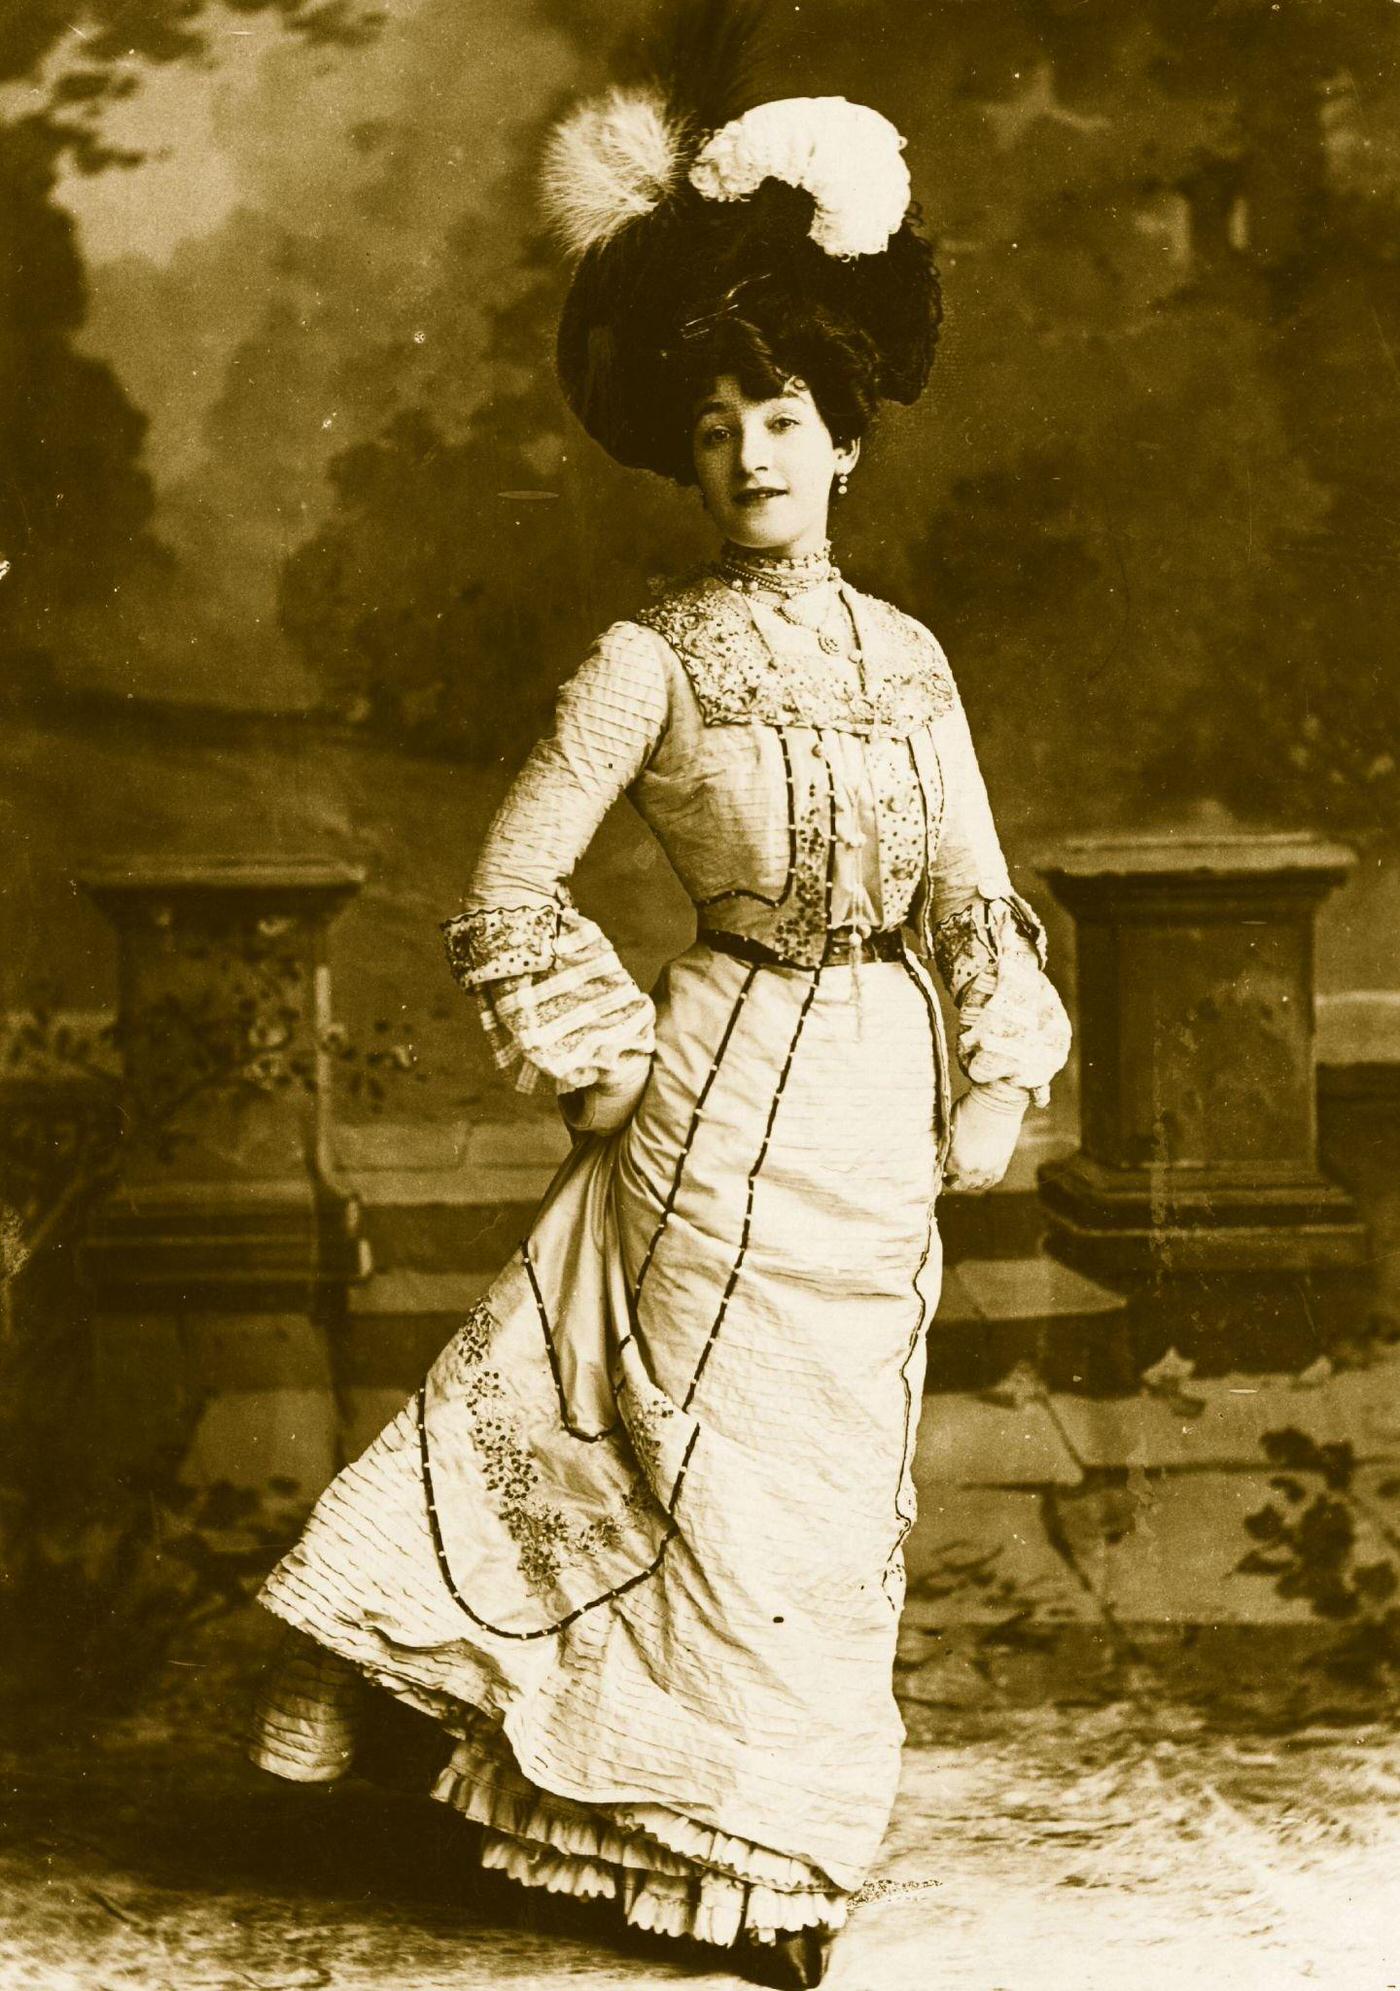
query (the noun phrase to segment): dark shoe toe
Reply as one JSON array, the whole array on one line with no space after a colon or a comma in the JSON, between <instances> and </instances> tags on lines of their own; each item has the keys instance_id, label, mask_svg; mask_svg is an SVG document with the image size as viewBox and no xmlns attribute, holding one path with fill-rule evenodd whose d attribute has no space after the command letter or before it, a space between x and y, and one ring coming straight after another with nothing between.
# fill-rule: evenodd
<instances>
[{"instance_id":1,"label":"dark shoe toe","mask_svg":"<svg viewBox=\"0 0 1400 1991\"><path fill-rule=\"evenodd\" d=\"M741 1945L739 1953L739 1971L748 1981L783 1991L807 1991L823 1981L833 1941L831 1930L817 1927L781 1937L771 1944L749 1940Z\"/></svg>"}]
</instances>

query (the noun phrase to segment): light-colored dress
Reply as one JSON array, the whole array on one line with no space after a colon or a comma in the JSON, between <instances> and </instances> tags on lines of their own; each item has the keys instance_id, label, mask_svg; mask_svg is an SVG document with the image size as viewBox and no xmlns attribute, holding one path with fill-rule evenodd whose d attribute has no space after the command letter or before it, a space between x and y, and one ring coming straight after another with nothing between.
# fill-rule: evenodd
<instances>
[{"instance_id":1,"label":"light-colored dress","mask_svg":"<svg viewBox=\"0 0 1400 1991\"><path fill-rule=\"evenodd\" d=\"M617 1898L635 1924L720 1942L840 1921L876 1854L894 1799L902 1731L891 1687L924 1360L941 1274L934 1210L946 1151L950 1089L932 960L960 1006L958 1058L974 1081L1011 1081L1040 1097L1068 1051L1068 1023L1044 968L1040 922L1012 890L956 690L939 645L917 622L832 578L795 613L710 571L607 630L561 695L555 732L532 753L494 821L449 943L459 978L476 993L499 1056L523 1084L573 1093L640 1067L646 1084L624 1127L578 1139L529 1233L401 1413L329 1489L262 1596L308 1639L268 1693L258 1759L281 1773L321 1778L341 1767L347 1664L433 1716L458 1740L435 1793L484 1825L483 1859L529 1884ZM643 995L564 885L610 805L625 791L651 827L697 907L701 935ZM832 657L817 631L827 609L860 640L856 658ZM832 932L874 939L833 959Z\"/></svg>"}]
</instances>

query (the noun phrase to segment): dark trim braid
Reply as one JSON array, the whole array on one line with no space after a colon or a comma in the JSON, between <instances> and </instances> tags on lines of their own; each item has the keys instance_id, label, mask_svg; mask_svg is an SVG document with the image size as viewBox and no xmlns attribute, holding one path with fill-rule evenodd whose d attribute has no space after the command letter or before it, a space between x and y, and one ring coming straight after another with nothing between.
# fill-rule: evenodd
<instances>
[{"instance_id":1,"label":"dark trim braid","mask_svg":"<svg viewBox=\"0 0 1400 1991\"><path fill-rule=\"evenodd\" d=\"M835 782L832 765L823 752L822 762L826 775L828 810L827 856L824 891L824 924L827 934L831 931L834 893L837 840Z\"/></svg>"},{"instance_id":2,"label":"dark trim braid","mask_svg":"<svg viewBox=\"0 0 1400 1991\"><path fill-rule=\"evenodd\" d=\"M633 1317L637 1318L643 1285L662 1234L674 1210L681 1186L685 1165L698 1130L703 1110L727 1050L740 1014L759 971L756 965L749 967L734 1003L732 1010L697 1098L675 1166L671 1183L633 1286L631 1301Z\"/></svg>"},{"instance_id":3,"label":"dark trim braid","mask_svg":"<svg viewBox=\"0 0 1400 1991\"><path fill-rule=\"evenodd\" d=\"M557 1348L553 1335L543 1294L538 1281L527 1238L521 1242L520 1253L537 1309L551 1372L559 1402L560 1419L567 1434L581 1442L594 1443L614 1435L620 1427L617 1419L602 1430L591 1432L579 1430L571 1423L563 1383Z\"/></svg>"},{"instance_id":4,"label":"dark trim braid","mask_svg":"<svg viewBox=\"0 0 1400 1991\"><path fill-rule=\"evenodd\" d=\"M939 1165L936 1159L934 1193L930 1199L924 1246L911 1284L919 1305L917 1318L900 1371L905 1393L905 1422L900 1461L893 1501L897 1531L881 1578L882 1589L917 1517L917 1512L906 1514L899 1501L910 1459L915 1421L913 1392L908 1370L930 1318L929 1300L920 1285L929 1263L936 1230L936 1199ZM942 1083L941 1061L938 1054L938 1021L933 1012L934 999L906 954L903 966L919 992L929 1014L930 1048L936 1116L947 1111L946 1103L940 1105L937 1096Z\"/></svg>"},{"instance_id":5,"label":"dark trim braid","mask_svg":"<svg viewBox=\"0 0 1400 1991\"><path fill-rule=\"evenodd\" d=\"M723 1292L715 1318L700 1355L682 1406L683 1410L689 1411L705 1368L718 1336L746 1256L750 1237L757 1179L769 1147L778 1108L791 1069L798 1044L821 978L821 971L814 970L799 1009L797 1020L772 1098L760 1147L747 1179L745 1211L736 1259Z\"/></svg>"},{"instance_id":6,"label":"dark trim braid","mask_svg":"<svg viewBox=\"0 0 1400 1991\"><path fill-rule=\"evenodd\" d=\"M914 777L915 787L919 800L923 829L923 881L926 892L931 890L932 883L930 873L933 860L932 827L929 811L929 801L923 772L912 736L908 736L903 742Z\"/></svg>"},{"instance_id":7,"label":"dark trim braid","mask_svg":"<svg viewBox=\"0 0 1400 1991\"><path fill-rule=\"evenodd\" d=\"M431 1536L439 1571L449 1595L471 1622L492 1636L522 1643L555 1635L588 1612L632 1590L658 1572L669 1544L679 1530L669 1517L656 1556L650 1564L621 1583L577 1607L550 1625L526 1632L499 1628L477 1614L463 1597L452 1574L445 1547L435 1501L426 1427L426 1381L418 1390L415 1401L421 1472Z\"/></svg>"},{"instance_id":8,"label":"dark trim braid","mask_svg":"<svg viewBox=\"0 0 1400 1991\"><path fill-rule=\"evenodd\" d=\"M902 965L921 995L928 1013L933 1043L937 1097L935 1101L940 1181L951 1132L952 1092L942 1014L936 989L925 965L914 952L906 949Z\"/></svg>"},{"instance_id":9,"label":"dark trim braid","mask_svg":"<svg viewBox=\"0 0 1400 1991\"><path fill-rule=\"evenodd\" d=\"M673 1519L678 1509L681 1493L689 1467L691 1457L700 1434L698 1422L687 1442L677 1474L665 1510Z\"/></svg>"}]
</instances>

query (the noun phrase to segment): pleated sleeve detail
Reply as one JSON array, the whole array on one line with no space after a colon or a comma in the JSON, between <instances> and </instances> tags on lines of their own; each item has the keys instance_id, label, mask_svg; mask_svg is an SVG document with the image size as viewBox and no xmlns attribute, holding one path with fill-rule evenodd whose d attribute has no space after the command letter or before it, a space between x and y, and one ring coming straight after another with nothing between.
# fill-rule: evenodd
<instances>
[{"instance_id":1,"label":"pleated sleeve detail","mask_svg":"<svg viewBox=\"0 0 1400 1991\"><path fill-rule=\"evenodd\" d=\"M654 1049L654 1006L627 973L603 931L575 908L566 883L609 809L641 772L663 737L668 720L669 686L664 643L651 631L628 622L607 629L559 695L553 731L535 746L496 813L483 844L463 909L443 926L451 970L476 1001L496 1060L523 1091L575 1092L614 1074L630 1058Z\"/></svg>"},{"instance_id":2,"label":"pleated sleeve detail","mask_svg":"<svg viewBox=\"0 0 1400 1991\"><path fill-rule=\"evenodd\" d=\"M631 1056L650 1057L654 1049L654 1006L627 972L601 929L568 904L560 909L558 935L550 967L536 974L510 977L476 986L473 990L496 1064L511 1074L521 1092L578 1092L618 1074Z\"/></svg>"}]
</instances>

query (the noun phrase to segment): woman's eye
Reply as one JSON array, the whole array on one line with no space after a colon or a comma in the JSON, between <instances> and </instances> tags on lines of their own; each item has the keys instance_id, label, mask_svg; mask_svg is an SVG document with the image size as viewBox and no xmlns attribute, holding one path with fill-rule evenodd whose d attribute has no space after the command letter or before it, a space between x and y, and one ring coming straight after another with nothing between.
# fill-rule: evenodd
<instances>
[{"instance_id":1,"label":"woman's eye","mask_svg":"<svg viewBox=\"0 0 1400 1991\"><path fill-rule=\"evenodd\" d=\"M723 428L715 427L702 432L701 439L702 445L711 445L726 440L729 432Z\"/></svg>"},{"instance_id":2,"label":"woman's eye","mask_svg":"<svg viewBox=\"0 0 1400 1991\"><path fill-rule=\"evenodd\" d=\"M795 418L783 415L772 418L769 424L770 429L788 429L798 426Z\"/></svg>"}]
</instances>

